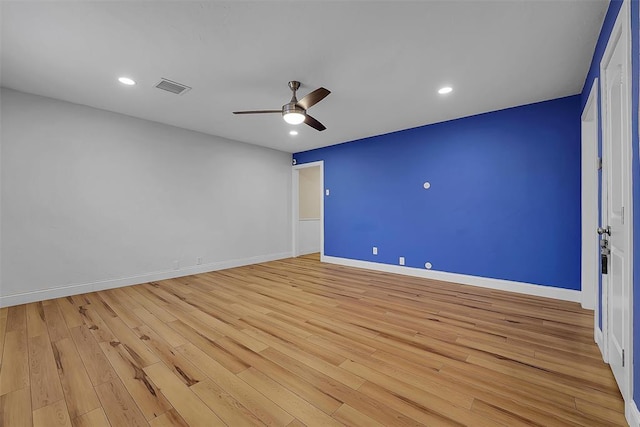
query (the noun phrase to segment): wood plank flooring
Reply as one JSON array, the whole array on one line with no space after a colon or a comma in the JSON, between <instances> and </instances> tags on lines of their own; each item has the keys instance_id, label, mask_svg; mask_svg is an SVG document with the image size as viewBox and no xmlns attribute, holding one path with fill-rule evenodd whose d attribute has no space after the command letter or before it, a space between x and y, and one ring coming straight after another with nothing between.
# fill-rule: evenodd
<instances>
[{"instance_id":1,"label":"wood plank flooring","mask_svg":"<svg viewBox=\"0 0 640 427\"><path fill-rule=\"evenodd\" d=\"M242 426L265 425L290 426L606 426L625 425L623 402L608 365L603 363L593 339L593 315L579 304L319 263L314 255L0 309L0 426L14 427L29 426Z\"/></svg>"}]
</instances>

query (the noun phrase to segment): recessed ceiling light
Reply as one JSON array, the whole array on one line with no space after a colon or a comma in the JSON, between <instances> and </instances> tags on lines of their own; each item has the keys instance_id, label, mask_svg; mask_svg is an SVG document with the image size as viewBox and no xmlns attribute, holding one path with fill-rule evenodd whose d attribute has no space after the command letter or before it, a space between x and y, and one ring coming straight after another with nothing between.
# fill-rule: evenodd
<instances>
[{"instance_id":1,"label":"recessed ceiling light","mask_svg":"<svg viewBox=\"0 0 640 427\"><path fill-rule=\"evenodd\" d=\"M288 133L293 136L298 135L298 131L292 130Z\"/></svg>"},{"instance_id":2,"label":"recessed ceiling light","mask_svg":"<svg viewBox=\"0 0 640 427\"><path fill-rule=\"evenodd\" d=\"M447 86L439 89L438 92L440 94L447 94L453 91L452 87Z\"/></svg>"},{"instance_id":3,"label":"recessed ceiling light","mask_svg":"<svg viewBox=\"0 0 640 427\"><path fill-rule=\"evenodd\" d=\"M121 77L117 80L121 83L127 85L135 85L136 83L135 81L127 77Z\"/></svg>"}]
</instances>

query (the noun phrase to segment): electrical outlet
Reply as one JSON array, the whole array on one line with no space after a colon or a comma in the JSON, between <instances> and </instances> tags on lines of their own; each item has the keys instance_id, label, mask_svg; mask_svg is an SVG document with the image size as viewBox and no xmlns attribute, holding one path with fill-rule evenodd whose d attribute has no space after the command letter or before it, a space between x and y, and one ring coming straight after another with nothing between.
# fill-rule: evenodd
<instances>
[{"instance_id":1,"label":"electrical outlet","mask_svg":"<svg viewBox=\"0 0 640 427\"><path fill-rule=\"evenodd\" d=\"M173 264L174 270L179 270L180 268L180 261L178 260L174 260Z\"/></svg>"},{"instance_id":2,"label":"electrical outlet","mask_svg":"<svg viewBox=\"0 0 640 427\"><path fill-rule=\"evenodd\" d=\"M377 255L378 253L378 248L374 246L372 250L373 254L373 255Z\"/></svg>"},{"instance_id":3,"label":"electrical outlet","mask_svg":"<svg viewBox=\"0 0 640 427\"><path fill-rule=\"evenodd\" d=\"M197 265L201 265L203 263L203 259L202 257L198 257L197 260Z\"/></svg>"},{"instance_id":4,"label":"electrical outlet","mask_svg":"<svg viewBox=\"0 0 640 427\"><path fill-rule=\"evenodd\" d=\"M325 190L325 195L328 196L330 195L330 190L328 189Z\"/></svg>"},{"instance_id":5,"label":"electrical outlet","mask_svg":"<svg viewBox=\"0 0 640 427\"><path fill-rule=\"evenodd\" d=\"M404 266L405 264L405 257L399 257L399 265L400 265Z\"/></svg>"}]
</instances>

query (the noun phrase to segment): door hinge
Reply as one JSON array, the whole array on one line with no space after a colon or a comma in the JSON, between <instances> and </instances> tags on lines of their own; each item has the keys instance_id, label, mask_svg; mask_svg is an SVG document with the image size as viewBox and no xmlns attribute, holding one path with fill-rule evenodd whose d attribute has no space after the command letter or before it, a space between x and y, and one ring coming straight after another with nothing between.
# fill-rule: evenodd
<instances>
[{"instance_id":1,"label":"door hinge","mask_svg":"<svg viewBox=\"0 0 640 427\"><path fill-rule=\"evenodd\" d=\"M626 350L622 349L622 367L626 366L625 365L625 351Z\"/></svg>"},{"instance_id":2,"label":"door hinge","mask_svg":"<svg viewBox=\"0 0 640 427\"><path fill-rule=\"evenodd\" d=\"M603 158L599 157L597 159L597 170L602 170L602 159Z\"/></svg>"},{"instance_id":3,"label":"door hinge","mask_svg":"<svg viewBox=\"0 0 640 427\"><path fill-rule=\"evenodd\" d=\"M624 224L624 220L625 214L624 216L625 210L623 205L621 208L621 223Z\"/></svg>"}]
</instances>

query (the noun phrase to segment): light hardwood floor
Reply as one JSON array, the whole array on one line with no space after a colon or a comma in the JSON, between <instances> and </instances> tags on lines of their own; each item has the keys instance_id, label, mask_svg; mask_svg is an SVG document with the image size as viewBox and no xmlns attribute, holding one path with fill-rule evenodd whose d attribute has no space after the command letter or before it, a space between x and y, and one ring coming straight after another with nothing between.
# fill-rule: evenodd
<instances>
[{"instance_id":1,"label":"light hardwood floor","mask_svg":"<svg viewBox=\"0 0 640 427\"><path fill-rule=\"evenodd\" d=\"M246 425L317 426L345 425L364 426L451 425L492 426L624 425L623 403L608 366L602 362L592 338L593 313L581 309L578 304L318 263L317 256L309 256L0 309L0 419L4 427L35 426L242 426Z\"/></svg>"}]
</instances>

